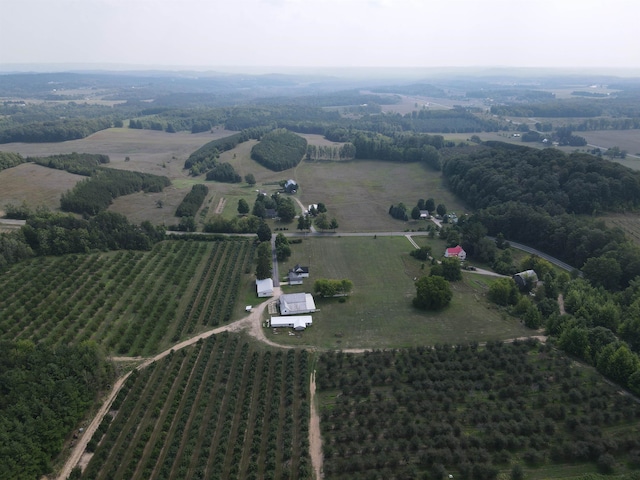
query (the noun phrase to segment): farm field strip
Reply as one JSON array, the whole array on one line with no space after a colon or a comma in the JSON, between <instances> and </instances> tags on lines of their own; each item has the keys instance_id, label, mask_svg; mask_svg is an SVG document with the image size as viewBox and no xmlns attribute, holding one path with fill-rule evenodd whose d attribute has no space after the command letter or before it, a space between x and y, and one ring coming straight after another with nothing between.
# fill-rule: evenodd
<instances>
[{"instance_id":1,"label":"farm field strip","mask_svg":"<svg viewBox=\"0 0 640 480\"><path fill-rule=\"evenodd\" d=\"M94 453L81 478L104 479L232 478L245 479L270 478L308 478L310 474L308 444L308 354L305 350L267 351L253 347L239 336L223 333L176 352L131 376L114 402L112 410L89 443Z\"/></svg>"},{"instance_id":2,"label":"farm field strip","mask_svg":"<svg viewBox=\"0 0 640 480\"><path fill-rule=\"evenodd\" d=\"M231 318L237 296L236 292L247 263L252 260L253 247L248 240L231 240L222 242L167 241L159 243L149 252L122 251L113 253L76 254L59 257L37 258L8 269L0 281L0 338L42 341L52 344L91 340L104 344L108 351L135 356L152 354L170 342L181 338L185 324L184 311L189 307L187 299L196 289L205 301L202 305L202 321L197 316L188 332L191 333L205 325L217 325ZM207 259L206 270L209 280L200 291L195 288L199 278L196 273ZM213 251L218 249L221 254L213 256Z\"/></svg>"}]
</instances>

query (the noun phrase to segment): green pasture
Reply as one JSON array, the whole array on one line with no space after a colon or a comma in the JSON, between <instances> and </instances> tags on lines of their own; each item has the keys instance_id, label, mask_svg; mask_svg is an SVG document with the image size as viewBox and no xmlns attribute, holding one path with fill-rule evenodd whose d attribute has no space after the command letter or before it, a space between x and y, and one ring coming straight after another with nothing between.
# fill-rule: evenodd
<instances>
[{"instance_id":1,"label":"green pasture","mask_svg":"<svg viewBox=\"0 0 640 480\"><path fill-rule=\"evenodd\" d=\"M282 278L295 263L310 266L310 278L301 286L283 286L284 293L312 292L315 278L350 279L354 285L352 294L342 304L338 298L316 299L317 312L313 314L313 325L302 333L290 337L284 328L276 333L271 329L265 330L268 339L287 345L314 346L331 349L404 347L408 346L495 340L531 335L532 331L523 327L517 319L509 317L487 302L484 294L495 277L486 277L476 273L464 272L463 281L452 284L454 295L450 306L439 312L427 312L414 309L411 302L415 295L414 278L428 273L428 266L421 270L422 263L409 255L413 247L405 237L326 237L322 238L305 238L302 243L292 245L292 255L289 261L278 266ZM440 251L440 241L435 241L433 251Z\"/></svg>"}]
</instances>

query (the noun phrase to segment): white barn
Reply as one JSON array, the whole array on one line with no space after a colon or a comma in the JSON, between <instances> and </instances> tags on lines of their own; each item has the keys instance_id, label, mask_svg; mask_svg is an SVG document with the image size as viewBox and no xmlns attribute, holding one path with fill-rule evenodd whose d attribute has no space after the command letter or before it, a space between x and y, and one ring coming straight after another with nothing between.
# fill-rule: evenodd
<instances>
[{"instance_id":1,"label":"white barn","mask_svg":"<svg viewBox=\"0 0 640 480\"><path fill-rule=\"evenodd\" d=\"M281 296L279 300L280 311L281 315L296 315L314 312L316 309L315 303L312 295L307 293L297 293L293 294L286 294Z\"/></svg>"},{"instance_id":2,"label":"white barn","mask_svg":"<svg viewBox=\"0 0 640 480\"><path fill-rule=\"evenodd\" d=\"M298 331L303 330L308 326L312 325L312 317L309 315L301 315L299 316L281 316L271 317L270 326L275 328L278 327L288 327Z\"/></svg>"},{"instance_id":3,"label":"white barn","mask_svg":"<svg viewBox=\"0 0 640 480\"><path fill-rule=\"evenodd\" d=\"M257 292L258 297L272 297L274 294L273 280L270 278L260 280L256 280L256 284Z\"/></svg>"}]
</instances>

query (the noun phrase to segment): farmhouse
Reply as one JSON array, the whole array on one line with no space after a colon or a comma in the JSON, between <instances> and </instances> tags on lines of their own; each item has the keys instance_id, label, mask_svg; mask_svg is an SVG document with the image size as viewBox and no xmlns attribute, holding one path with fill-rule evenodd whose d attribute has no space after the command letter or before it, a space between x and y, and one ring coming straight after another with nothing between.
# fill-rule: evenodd
<instances>
[{"instance_id":1,"label":"farmhouse","mask_svg":"<svg viewBox=\"0 0 640 480\"><path fill-rule=\"evenodd\" d=\"M518 286L518 287L522 288L526 287L528 282L534 287L538 282L538 278L536 272L533 270L525 270L527 271L520 272L513 275L512 277Z\"/></svg>"},{"instance_id":2,"label":"farmhouse","mask_svg":"<svg viewBox=\"0 0 640 480\"><path fill-rule=\"evenodd\" d=\"M296 193L298 189L298 185L293 179L289 179L284 185L284 190L288 193Z\"/></svg>"},{"instance_id":3,"label":"farmhouse","mask_svg":"<svg viewBox=\"0 0 640 480\"><path fill-rule=\"evenodd\" d=\"M453 258L458 258L461 260L465 260L466 258L466 253L463 248L459 245L455 246L457 247L447 248L444 255L446 258L455 257Z\"/></svg>"},{"instance_id":4,"label":"farmhouse","mask_svg":"<svg viewBox=\"0 0 640 480\"><path fill-rule=\"evenodd\" d=\"M314 312L316 309L315 303L311 294L305 293L298 293L294 294L286 294L281 296L279 300L280 310L281 315L295 315Z\"/></svg>"},{"instance_id":5,"label":"farmhouse","mask_svg":"<svg viewBox=\"0 0 640 480\"><path fill-rule=\"evenodd\" d=\"M293 328L298 331L304 330L306 327L312 325L312 318L309 314L305 316L299 315L297 316L289 316L283 317L281 316L271 317L270 326L275 328L278 327L288 327Z\"/></svg>"},{"instance_id":6,"label":"farmhouse","mask_svg":"<svg viewBox=\"0 0 640 480\"><path fill-rule=\"evenodd\" d=\"M420 218L423 219L428 219L430 218L430 214L428 210L420 210Z\"/></svg>"},{"instance_id":7,"label":"farmhouse","mask_svg":"<svg viewBox=\"0 0 640 480\"><path fill-rule=\"evenodd\" d=\"M303 277L292 270L288 272L288 284L291 285L299 285L303 284Z\"/></svg>"},{"instance_id":8,"label":"farmhouse","mask_svg":"<svg viewBox=\"0 0 640 480\"><path fill-rule=\"evenodd\" d=\"M309 267L307 266L301 266L300 264L296 264L290 271L298 275L303 278L309 278Z\"/></svg>"},{"instance_id":9,"label":"farmhouse","mask_svg":"<svg viewBox=\"0 0 640 480\"><path fill-rule=\"evenodd\" d=\"M272 297L274 293L273 288L273 282L271 278L260 280L256 280L256 284L257 292L258 297Z\"/></svg>"}]
</instances>

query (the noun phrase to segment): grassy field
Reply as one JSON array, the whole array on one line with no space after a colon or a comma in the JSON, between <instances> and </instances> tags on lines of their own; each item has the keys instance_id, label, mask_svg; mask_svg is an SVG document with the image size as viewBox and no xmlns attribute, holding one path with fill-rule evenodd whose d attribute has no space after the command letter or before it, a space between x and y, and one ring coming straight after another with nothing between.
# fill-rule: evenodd
<instances>
[{"instance_id":1,"label":"grassy field","mask_svg":"<svg viewBox=\"0 0 640 480\"><path fill-rule=\"evenodd\" d=\"M21 205L23 202L32 207L45 206L52 210L60 210L60 195L70 189L79 181L86 177L68 173L64 171L51 169L32 163L26 163L0 172L0 215L5 205L10 204Z\"/></svg>"},{"instance_id":2,"label":"grassy field","mask_svg":"<svg viewBox=\"0 0 640 480\"><path fill-rule=\"evenodd\" d=\"M350 279L354 285L353 293L343 304L337 299L320 299L315 302L319 311L313 315L314 326L296 336L288 336L285 331L266 330L268 338L279 343L291 345L310 345L333 349L398 347L504 339L528 335L532 332L521 325L518 320L506 316L485 301L484 294L493 278L465 272L463 281L452 284L454 295L451 305L441 312L425 312L414 309L411 302L415 295L414 278L427 273L429 269L421 270L421 263L408 255L413 248L405 237L333 237L305 239L302 244L291 245L293 253L289 262L278 266L283 275L296 263L310 266L310 278L301 286L283 287L285 292L312 292L314 280L319 278ZM443 246L440 241L434 241L434 252L440 251Z\"/></svg>"},{"instance_id":3,"label":"grassy field","mask_svg":"<svg viewBox=\"0 0 640 480\"><path fill-rule=\"evenodd\" d=\"M193 182L183 170L184 162L190 153L211 140L229 135L234 132L222 130L194 135L186 133L171 134L157 131L113 128L98 132L84 139L57 143L39 143L35 144L13 143L0 145L0 151L17 152L24 156L42 156L75 152L105 154L111 157L109 167L168 176L175 184L163 192L155 194L137 194L116 199L111 210L127 215L134 223L149 220L155 223L178 223L172 219L176 208ZM8 203L21 203L25 200L32 208L43 204L52 209L59 209L60 195L71 188L83 177L30 164L24 164L0 172L0 208ZM165 205L162 209L156 207L157 200L162 200Z\"/></svg>"},{"instance_id":4,"label":"grassy field","mask_svg":"<svg viewBox=\"0 0 640 480\"><path fill-rule=\"evenodd\" d=\"M409 224L392 219L388 214L389 205L401 202L412 207L419 198L433 197L437 203L444 203L449 211L464 212L464 207L446 190L439 173L430 170L419 164L398 164L376 161L302 162L295 168L279 172L269 171L250 158L251 148L256 142L250 141L220 155L220 161L231 163L241 176L252 173L258 182L253 188L243 183L233 184L206 182L210 190L198 219L202 224L222 205L222 214L228 217L236 215L238 199L243 198L252 205L258 188L271 193L277 190L278 181L293 178L301 185L297 198L305 205L321 202L326 202L331 217L336 217L342 231L404 230L413 227ZM51 144L1 144L0 149L32 156L76 152L99 153L109 155L111 160L109 167L169 176L173 184L160 193L140 193L116 199L109 210L124 214L136 224L148 219L155 224L173 224L179 221L174 216L176 208L194 183L205 183L204 175L190 178L183 169L184 161L189 154L208 141L229 135L229 131L193 135L184 133L171 134L144 130L109 129L80 140ZM0 172L0 187L4 184L8 188L0 188L0 205L25 200L34 206L44 203L51 208L59 208L59 196L74 185L79 177L29 165ZM322 137L315 135L308 139L315 144L326 144ZM31 174L37 181L27 183ZM22 176L21 183L13 178Z\"/></svg>"}]
</instances>

